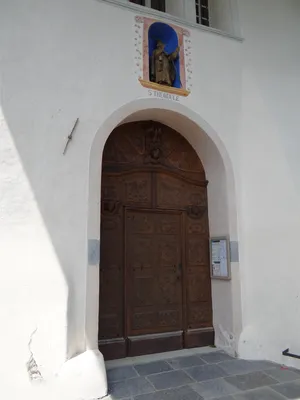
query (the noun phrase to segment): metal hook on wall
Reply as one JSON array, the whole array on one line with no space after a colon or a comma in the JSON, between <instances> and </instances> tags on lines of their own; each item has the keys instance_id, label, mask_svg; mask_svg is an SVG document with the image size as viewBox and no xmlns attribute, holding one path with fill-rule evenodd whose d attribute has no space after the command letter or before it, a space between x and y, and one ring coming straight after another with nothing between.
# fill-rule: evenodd
<instances>
[{"instance_id":1,"label":"metal hook on wall","mask_svg":"<svg viewBox=\"0 0 300 400\"><path fill-rule=\"evenodd\" d=\"M67 140L63 153L64 156L67 150L67 146L68 148L69 143L72 139L73 134L79 121L79 118L77 118L71 131L67 138Z\"/></svg>"}]
</instances>

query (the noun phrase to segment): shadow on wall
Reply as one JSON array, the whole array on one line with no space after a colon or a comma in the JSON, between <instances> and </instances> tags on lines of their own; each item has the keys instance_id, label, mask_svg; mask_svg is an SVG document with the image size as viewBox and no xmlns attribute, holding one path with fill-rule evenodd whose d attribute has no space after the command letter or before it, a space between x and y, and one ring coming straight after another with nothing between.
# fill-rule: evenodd
<instances>
[{"instance_id":1,"label":"shadow on wall","mask_svg":"<svg viewBox=\"0 0 300 400\"><path fill-rule=\"evenodd\" d=\"M79 1L69 1L48 3L44 1L36 3L29 0L24 2L8 1L0 13L1 95L0 101L1 133L1 179L5 172L5 193L1 193L0 200L7 223L7 236L12 235L15 248L7 257L7 270L14 289L7 293L6 304L14 309L9 318L16 326L10 329L17 338L17 345L24 350L24 358L29 357L28 344L32 332L39 326L32 343L33 352L38 343L40 354L36 361L47 360L48 353L56 357L56 349L64 347L64 342L68 342L68 349L64 348L59 356L68 358L85 350L85 290L87 255L86 231L89 155L92 140L100 124L99 119L90 123L91 107L100 108L104 100L94 88L102 86L103 74L107 73L106 53L99 51L99 35L94 34L98 29L100 17L106 18L106 8L102 10L97 2L89 1L82 8ZM67 138L77 117L88 116L81 119L74 136L75 145L71 143L65 156L63 152ZM69 8L75 4L73 14L69 16ZM55 326L55 313L60 327ZM67 315L63 321L61 316L66 310ZM60 359L52 362L58 364L65 360ZM6 223L1 217L1 226Z\"/></svg>"}]
</instances>

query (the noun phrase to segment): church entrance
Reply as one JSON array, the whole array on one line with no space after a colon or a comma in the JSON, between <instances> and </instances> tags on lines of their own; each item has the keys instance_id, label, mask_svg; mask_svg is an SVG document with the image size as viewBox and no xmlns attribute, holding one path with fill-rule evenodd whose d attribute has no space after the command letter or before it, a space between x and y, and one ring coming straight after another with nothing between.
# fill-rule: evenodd
<instances>
[{"instance_id":1,"label":"church entrance","mask_svg":"<svg viewBox=\"0 0 300 400\"><path fill-rule=\"evenodd\" d=\"M101 213L100 284L99 319L99 348L106 360L214 344L214 333L212 325L212 309L209 259L209 239L206 180L204 170L200 160L190 144L179 134L167 126L151 121L125 124L115 129L107 140L103 155Z\"/></svg>"}]
</instances>

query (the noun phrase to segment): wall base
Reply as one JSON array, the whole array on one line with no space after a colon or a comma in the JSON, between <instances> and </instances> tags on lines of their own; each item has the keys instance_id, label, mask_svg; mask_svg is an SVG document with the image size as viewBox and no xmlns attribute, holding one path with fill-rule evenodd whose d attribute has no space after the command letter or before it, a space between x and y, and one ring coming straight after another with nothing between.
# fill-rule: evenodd
<instances>
[{"instance_id":1,"label":"wall base","mask_svg":"<svg viewBox=\"0 0 300 400\"><path fill-rule=\"evenodd\" d=\"M107 380L104 359L101 353L97 350L89 350L84 353L66 362L58 373L58 384L63 393L68 393L72 392L71 398L75 400L83 399L86 400L99 399L107 395Z\"/></svg>"}]
</instances>

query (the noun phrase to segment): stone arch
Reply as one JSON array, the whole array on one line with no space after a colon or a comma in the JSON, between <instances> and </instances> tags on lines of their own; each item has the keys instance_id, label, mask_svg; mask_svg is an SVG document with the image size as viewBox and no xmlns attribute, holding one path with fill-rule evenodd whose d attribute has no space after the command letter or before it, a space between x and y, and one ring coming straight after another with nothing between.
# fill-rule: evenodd
<instances>
[{"instance_id":1,"label":"stone arch","mask_svg":"<svg viewBox=\"0 0 300 400\"><path fill-rule=\"evenodd\" d=\"M100 239L100 210L101 164L103 148L108 137L115 127L125 122L152 119L169 126L177 131L185 137L196 151L204 166L207 178L211 183L208 195L210 226L211 235L229 234L231 241L238 241L235 192L235 181L231 159L225 146L215 130L198 114L179 103L167 102L151 98L153 99L139 99L128 103L111 114L105 121L96 134L90 153L89 188L89 204L87 231L89 243L97 245ZM231 282L213 282L213 293L214 323L216 334L216 344L234 353L237 347L238 336L241 330L241 318L240 285L238 269L238 264L236 261ZM98 327L99 270L98 263L91 260L87 269L86 328L85 326L87 349L97 349Z\"/></svg>"}]
</instances>

